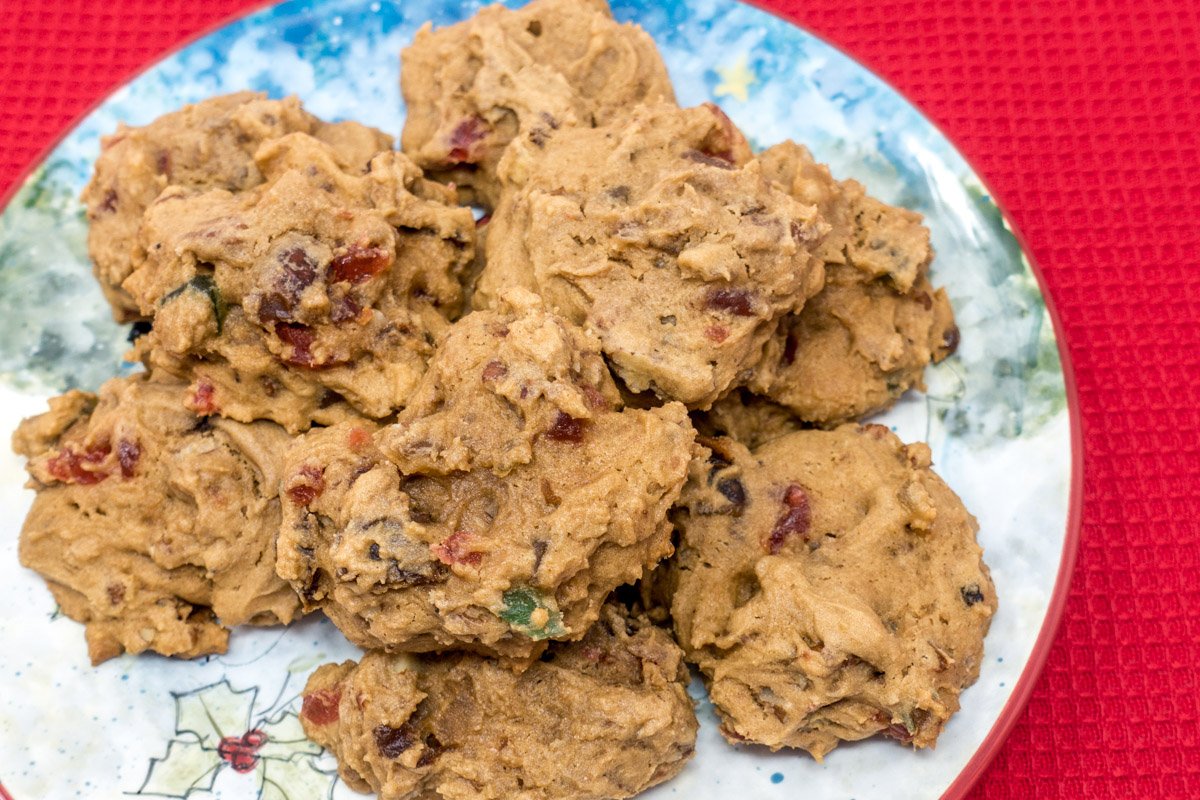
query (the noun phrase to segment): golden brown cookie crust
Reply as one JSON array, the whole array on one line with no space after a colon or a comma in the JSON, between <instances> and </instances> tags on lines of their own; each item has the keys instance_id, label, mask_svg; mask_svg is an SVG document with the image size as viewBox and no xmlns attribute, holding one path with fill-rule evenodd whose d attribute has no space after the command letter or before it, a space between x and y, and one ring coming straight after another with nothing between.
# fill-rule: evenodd
<instances>
[{"instance_id":1,"label":"golden brown cookie crust","mask_svg":"<svg viewBox=\"0 0 1200 800\"><path fill-rule=\"evenodd\" d=\"M122 284L145 256L137 240L143 213L164 190L173 186L190 190L223 189L234 192L250 189L263 181L253 156L261 143L295 132L307 133L335 147L354 168L361 168L379 151L390 149L393 141L387 135L354 122L326 123L305 112L295 97L270 101L263 93L241 92L212 98L163 116L143 127L120 126L114 134L104 137L91 181L82 194L89 218L89 251L94 263L94 272L119 321L145 318Z\"/></svg>"},{"instance_id":2,"label":"golden brown cookie crust","mask_svg":"<svg viewBox=\"0 0 1200 800\"><path fill-rule=\"evenodd\" d=\"M799 203L767 180L742 136L720 110L710 104L689 109L660 105L636 108L628 116L596 129L563 129L534 156L509 148L505 165L522 172L521 188L507 194L489 224L487 263L476 288L475 305L488 305L503 288L516 285L538 292L549 307L597 335L614 370L634 393L648 390L695 408L706 408L727 390L744 382L784 313L796 310L821 287L824 272L812 253L825 229L814 207Z\"/></svg>"},{"instance_id":3,"label":"golden brown cookie crust","mask_svg":"<svg viewBox=\"0 0 1200 800\"><path fill-rule=\"evenodd\" d=\"M309 433L290 450L285 475L284 519L279 545L278 572L300 590L308 607L321 607L350 639L363 647L407 651L467 649L521 660L537 655L547 639L578 639L593 622L606 595L617 586L634 581L671 551L666 514L685 480L694 434L684 408L679 403L648 411L622 409L593 337L541 309L535 298L524 293L506 310L475 312L459 321L441 344L412 403L392 425L378 430L365 423L347 423Z\"/></svg>"},{"instance_id":4,"label":"golden brown cookie crust","mask_svg":"<svg viewBox=\"0 0 1200 800\"><path fill-rule=\"evenodd\" d=\"M957 346L958 332L946 293L930 284L927 273L933 256L928 231L917 213L884 204L869 196L856 180L835 181L825 166L815 163L807 149L789 141L768 149L760 156L765 174L799 200L816 206L831 227L816 253L825 262L826 287L798 312L785 318L765 348L763 358L748 386L754 391L788 407L804 420L827 428L889 408L909 388L924 389L922 378L926 365L944 360Z\"/></svg>"},{"instance_id":5,"label":"golden brown cookie crust","mask_svg":"<svg viewBox=\"0 0 1200 800\"><path fill-rule=\"evenodd\" d=\"M461 305L459 277L473 260L474 224L469 210L453 205L453 192L422 177L419 169L400 153L385 152L372 159L366 170L352 168L336 149L309 135L296 133L262 144L253 159L263 182L248 191L166 189L146 211L139 235L148 255L123 284L144 314L154 316L154 329L138 342L138 354L148 363L188 381L192 387L191 407L199 413L218 414L243 421L266 417L295 431L348 418L351 411L379 419L400 409L419 380L435 343Z\"/></svg>"},{"instance_id":6,"label":"golden brown cookie crust","mask_svg":"<svg viewBox=\"0 0 1200 800\"><path fill-rule=\"evenodd\" d=\"M468 20L435 31L428 25L418 31L412 44L401 53L401 88L407 110L402 147L432 177L457 184L466 199L490 208L498 203L503 184L496 171L506 147L515 137L540 142L564 126L600 126L628 108L642 102L673 101L673 92L665 68L652 40L639 26L614 22L605 0L536 0L514 11L498 5L485 7Z\"/></svg>"},{"instance_id":7,"label":"golden brown cookie crust","mask_svg":"<svg viewBox=\"0 0 1200 800\"><path fill-rule=\"evenodd\" d=\"M367 654L360 663L327 664L312 674L305 689L301 719L308 736L337 755L341 778L358 791L376 791L382 800L416 800L432 796L476 800L606 800L631 796L676 775L692 756L698 725L686 687L689 675L679 649L665 632L610 604L581 642L552 644L544 658L517 674L495 660L464 654L425 656Z\"/></svg>"},{"instance_id":8,"label":"golden brown cookie crust","mask_svg":"<svg viewBox=\"0 0 1200 800\"><path fill-rule=\"evenodd\" d=\"M730 440L709 440L711 456L694 462L676 520L682 539L669 583L674 589L671 609L678 641L705 675L727 740L806 749L819 760L839 743L883 733L915 747L932 747L948 718L959 708L959 693L978 678L984 639L996 607L995 591L975 537L978 525L957 497L929 467L929 448L921 443L906 446L882 425L847 426L831 431L801 431L772 440L752 452Z\"/></svg>"},{"instance_id":9,"label":"golden brown cookie crust","mask_svg":"<svg viewBox=\"0 0 1200 800\"><path fill-rule=\"evenodd\" d=\"M300 606L294 591L274 574L275 540L280 523L278 458L289 438L280 427L264 422L247 425L225 420L203 421L183 408L183 385L141 376L112 379L95 395L74 391L51 401L51 411L23 422L14 435L14 449L29 459L30 486L38 493L20 535L21 563L43 575L66 615L85 624L90 658L95 664L126 651L190 657L225 651L229 627L242 624L272 624L291 621Z\"/></svg>"}]
</instances>

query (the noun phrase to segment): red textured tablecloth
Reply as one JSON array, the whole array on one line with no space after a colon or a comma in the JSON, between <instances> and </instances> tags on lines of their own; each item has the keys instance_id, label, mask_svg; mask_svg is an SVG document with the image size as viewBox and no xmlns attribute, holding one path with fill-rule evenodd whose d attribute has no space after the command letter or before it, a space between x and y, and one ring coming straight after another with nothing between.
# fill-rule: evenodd
<instances>
[{"instance_id":1,"label":"red textured tablecloth","mask_svg":"<svg viewBox=\"0 0 1200 800\"><path fill-rule=\"evenodd\" d=\"M944 129L985 177L1028 241L1060 312L1078 381L1086 444L1082 545L1062 626L1031 703L971 798L1200 798L1200 448L1200 8L1199 0L759 0L847 50L899 88ZM0 196L81 113L132 73L191 35L259 2L251 0L0 0Z\"/></svg>"}]
</instances>

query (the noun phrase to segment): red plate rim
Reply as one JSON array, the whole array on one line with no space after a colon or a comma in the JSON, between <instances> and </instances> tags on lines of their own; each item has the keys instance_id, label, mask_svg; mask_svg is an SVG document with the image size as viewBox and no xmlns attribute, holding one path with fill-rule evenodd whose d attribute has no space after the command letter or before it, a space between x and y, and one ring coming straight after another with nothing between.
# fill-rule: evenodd
<instances>
[{"instance_id":1,"label":"red plate rim","mask_svg":"<svg viewBox=\"0 0 1200 800\"><path fill-rule=\"evenodd\" d=\"M983 741L962 770L941 796L941 800L963 800L998 754L1029 701L1036 683L1044 668L1063 617L1081 536L1083 492L1083 437L1077 383L1061 317L1045 280L1043 272L1024 236L1000 203L986 178L964 154L950 135L928 116L921 114L922 118L950 143L971 169L993 200L1028 261L1040 291L1054 331L1065 386L1071 442L1071 475L1067 521L1059 568L1043 623L1029 658L1009 698ZM110 92L102 96L73 118L56 138L38 153L0 197L0 214L6 213L8 205L33 172L82 121L111 97L117 90L169 57L232 23L286 0L259 0L248 7L227 16L184 39L141 67L121 77ZM901 90L839 46L776 9L769 8L760 0L738 0L796 27L842 54L920 111L920 106ZM11 799L0 784L0 800Z\"/></svg>"}]
</instances>

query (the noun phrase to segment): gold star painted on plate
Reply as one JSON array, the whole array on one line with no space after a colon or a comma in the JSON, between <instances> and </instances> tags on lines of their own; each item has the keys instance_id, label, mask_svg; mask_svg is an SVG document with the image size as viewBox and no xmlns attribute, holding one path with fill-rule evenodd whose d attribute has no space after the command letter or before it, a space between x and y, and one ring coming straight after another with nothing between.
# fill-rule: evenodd
<instances>
[{"instance_id":1,"label":"gold star painted on plate","mask_svg":"<svg viewBox=\"0 0 1200 800\"><path fill-rule=\"evenodd\" d=\"M753 71L749 68L747 56L743 53L732 65L715 69L722 81L714 88L714 95L718 97L728 96L742 102L748 101L748 88L758 81L757 77Z\"/></svg>"}]
</instances>

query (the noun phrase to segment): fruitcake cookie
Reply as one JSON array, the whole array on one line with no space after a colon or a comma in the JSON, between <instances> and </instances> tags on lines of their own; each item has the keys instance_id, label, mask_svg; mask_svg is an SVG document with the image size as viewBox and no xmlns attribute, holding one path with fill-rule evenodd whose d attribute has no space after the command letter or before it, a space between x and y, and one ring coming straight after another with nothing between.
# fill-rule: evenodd
<instances>
[{"instance_id":1,"label":"fruitcake cookie","mask_svg":"<svg viewBox=\"0 0 1200 800\"><path fill-rule=\"evenodd\" d=\"M806 304L799 313L787 316L768 345L750 386L756 392L787 406L805 420L828 428L890 407L909 387L923 388L922 377L926 365L943 360L956 349L959 335L945 291L931 287L927 274L932 255L928 230L917 213L885 204L867 195L856 180L834 181L825 165L816 164L807 149L788 141L760 154L764 172L801 202L816 205L832 228L816 251L825 264L826 288Z\"/></svg>"},{"instance_id":2,"label":"fruitcake cookie","mask_svg":"<svg viewBox=\"0 0 1200 800\"><path fill-rule=\"evenodd\" d=\"M822 286L822 265L812 254L826 228L814 207L796 201L766 179L743 138L724 114L712 104L688 109L659 105L639 108L607 126L561 130L536 158L527 158L522 188L507 194L489 224L487 262L475 292L475 305L486 304L504 287L518 285L538 292L550 308L597 334L615 371L634 392L648 391L704 409L728 389L744 381L784 314L798 309ZM523 158L518 150L510 150L505 161Z\"/></svg>"},{"instance_id":3,"label":"fruitcake cookie","mask_svg":"<svg viewBox=\"0 0 1200 800\"><path fill-rule=\"evenodd\" d=\"M82 193L90 224L88 244L96 276L119 321L128 321L144 315L121 285L144 256L137 240L143 213L165 188L176 185L190 190L219 189L235 192L252 188L264 180L252 156L263 142L295 132L307 133L332 146L351 169L360 170L378 152L392 148L391 137L355 122L326 123L305 112L295 97L271 101L262 93L244 92L211 98L161 117L142 128L121 125L115 133L104 138L91 181Z\"/></svg>"},{"instance_id":4,"label":"fruitcake cookie","mask_svg":"<svg viewBox=\"0 0 1200 800\"><path fill-rule=\"evenodd\" d=\"M378 430L364 421L308 432L287 455L284 477L284 520L279 543L278 572L301 592L307 608L320 608L359 646L400 651L429 651L457 648L525 660L540 653L547 639L578 639L595 619L606 596L616 587L635 580L671 552L668 510L678 497L693 451L694 434L683 406L674 402L653 410L623 410L594 338L557 316L544 312L533 295L514 291L500 310L474 312L456 323L438 349L413 400L393 425Z\"/></svg>"},{"instance_id":5,"label":"fruitcake cookie","mask_svg":"<svg viewBox=\"0 0 1200 800\"><path fill-rule=\"evenodd\" d=\"M985 635L996 608L996 594L976 541L977 522L930 467L930 451L923 442L906 446L883 425L847 426L831 431L801 431L772 440L752 452L731 440L709 440L711 456L694 461L676 520L682 539L670 582L674 587L671 610L679 643L705 675L727 740L806 749L819 760L842 740L857 740L881 733L916 747L932 747L948 718L958 709L960 692L978 677Z\"/></svg>"},{"instance_id":6,"label":"fruitcake cookie","mask_svg":"<svg viewBox=\"0 0 1200 800\"><path fill-rule=\"evenodd\" d=\"M698 725L687 690L688 672L679 649L666 632L609 604L581 642L555 644L525 671L516 673L492 659L466 654L421 656L369 653L358 663L327 664L312 674L305 689L301 718L307 736L336 755L341 776L354 790L377 792L381 800L416 800L433 796L467 800L605 800L630 797L677 774L693 754Z\"/></svg>"},{"instance_id":7,"label":"fruitcake cookie","mask_svg":"<svg viewBox=\"0 0 1200 800\"><path fill-rule=\"evenodd\" d=\"M402 52L401 87L407 111L402 137L402 148L433 177L457 184L470 201L494 208L502 191L496 168L509 142L520 136L537 146L562 126L602 126L623 110L643 102L673 102L673 92L665 67L651 38L636 25L615 22L605 0L536 0L515 11L496 5L485 7L468 20L434 31L429 25L419 30L412 44Z\"/></svg>"},{"instance_id":8,"label":"fruitcake cookie","mask_svg":"<svg viewBox=\"0 0 1200 800\"><path fill-rule=\"evenodd\" d=\"M343 162L336 149L307 134L292 134L260 145L252 161L263 182L248 191L166 189L146 211L140 233L146 257L123 284L145 315L154 315L153 330L138 341L138 355L154 367L191 381L190 407L201 414L218 414L243 421L266 417L294 431L347 418L350 410L375 418L387 417L402 406L422 375L436 339L459 309L462 292L458 277L473 260L474 222L469 210L455 205L452 190L422 177L419 169L399 152L377 154L365 172Z\"/></svg>"},{"instance_id":9,"label":"fruitcake cookie","mask_svg":"<svg viewBox=\"0 0 1200 800\"><path fill-rule=\"evenodd\" d=\"M22 422L13 437L14 450L29 458L30 487L38 492L20 535L20 563L42 574L65 615L85 624L89 655L94 665L126 651L188 657L225 652L230 626L289 622L300 605L294 591L274 574L275 542L280 522L278 458L290 439L281 427L265 422L248 425L225 420L197 418L183 407L184 386L141 375L110 380L94 395L74 390L50 401L50 411Z\"/></svg>"}]
</instances>

